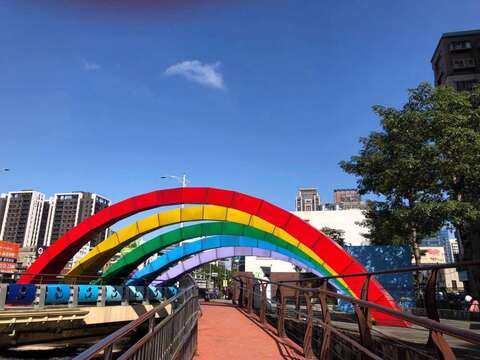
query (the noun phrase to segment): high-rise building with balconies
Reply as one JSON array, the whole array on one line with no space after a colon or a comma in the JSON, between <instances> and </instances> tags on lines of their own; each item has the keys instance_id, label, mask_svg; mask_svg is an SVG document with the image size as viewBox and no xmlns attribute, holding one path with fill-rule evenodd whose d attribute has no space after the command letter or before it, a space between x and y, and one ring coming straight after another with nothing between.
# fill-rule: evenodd
<instances>
[{"instance_id":1,"label":"high-rise building with balconies","mask_svg":"<svg viewBox=\"0 0 480 360\"><path fill-rule=\"evenodd\" d=\"M31 190L22 190L24 191L9 192L7 195L0 235L1 240L14 242L18 244L22 247L32 247L37 245L40 233L41 221L45 195L39 192Z\"/></svg>"},{"instance_id":2,"label":"high-rise building with balconies","mask_svg":"<svg viewBox=\"0 0 480 360\"><path fill-rule=\"evenodd\" d=\"M480 83L480 30L474 30L470 31L464 31L444 33L441 37L438 43L431 60L435 81L435 86L440 86L444 85L451 86L458 90L471 90L473 86Z\"/></svg>"},{"instance_id":3,"label":"high-rise building with balconies","mask_svg":"<svg viewBox=\"0 0 480 360\"><path fill-rule=\"evenodd\" d=\"M317 211L321 210L320 197L317 188L303 188L298 190L296 198L296 211Z\"/></svg>"},{"instance_id":4,"label":"high-rise building with balconies","mask_svg":"<svg viewBox=\"0 0 480 360\"><path fill-rule=\"evenodd\" d=\"M51 202L47 223L47 228L45 244L48 246L52 244L68 231L84 220L110 205L110 201L104 197L93 193L77 191L79 192L59 193L55 194ZM96 236L92 241L95 245L105 238L106 230Z\"/></svg>"}]
</instances>

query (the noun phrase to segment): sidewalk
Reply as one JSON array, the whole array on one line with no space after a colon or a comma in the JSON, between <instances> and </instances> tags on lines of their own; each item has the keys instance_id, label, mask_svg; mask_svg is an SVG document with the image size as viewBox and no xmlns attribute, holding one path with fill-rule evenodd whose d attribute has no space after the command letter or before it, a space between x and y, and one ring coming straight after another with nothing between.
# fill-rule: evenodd
<instances>
[{"instance_id":1,"label":"sidewalk","mask_svg":"<svg viewBox=\"0 0 480 360\"><path fill-rule=\"evenodd\" d=\"M301 348L292 343L287 339L282 339L277 337L274 332L263 328L256 320L255 316L249 316L231 304L210 302L201 305L202 315L199 321L199 329L198 354L194 360L253 360L257 359L266 360L283 360L304 359L301 352Z\"/></svg>"}]
</instances>

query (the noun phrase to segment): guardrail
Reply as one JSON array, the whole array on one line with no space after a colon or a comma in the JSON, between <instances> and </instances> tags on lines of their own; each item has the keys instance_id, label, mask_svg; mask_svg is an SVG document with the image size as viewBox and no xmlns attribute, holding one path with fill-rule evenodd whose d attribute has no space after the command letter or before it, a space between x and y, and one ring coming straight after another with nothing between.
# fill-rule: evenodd
<instances>
[{"instance_id":1,"label":"guardrail","mask_svg":"<svg viewBox=\"0 0 480 360\"><path fill-rule=\"evenodd\" d=\"M476 346L480 346L480 334L464 329L458 329L440 322L436 306L436 283L438 271L445 268L479 266L480 262L470 262L468 263L435 265L357 274L341 275L322 278L310 278L278 282L274 282L245 275L238 275L234 277L234 294L238 294L238 304L250 313L254 311L254 302L259 303L256 309L262 324L266 324L267 316L274 321L279 336L286 336L286 321L302 322L304 337L302 341L306 358L313 358L315 353L321 359L329 359L335 350L332 346L332 338L336 338L340 342L362 354L362 359L382 359L384 354L379 355L372 336L372 327L371 310L387 314L403 321L420 326L429 332L427 347L433 349L437 355L432 357L429 353L415 348L409 349L414 353L420 353L425 358L452 360L457 358L448 342L444 338L444 334L460 339ZM393 310L367 300L369 283L374 275L431 270L427 283L425 298L426 310L428 318L416 316L410 313ZM328 304L328 299L342 300L353 305L358 328L358 336L347 336L345 332L335 327L332 321L332 314ZM365 278L361 293L361 298L357 299L330 291L328 281L331 279L356 276ZM319 326L322 332L319 343L315 346L313 331L314 325ZM290 284L292 283L303 284L318 280L322 285L318 287L304 287ZM295 306L288 309L286 291L294 294ZM267 287L274 285L277 288L273 299L267 299ZM313 299L318 299L320 310L319 314L315 314L313 308ZM304 310L299 306L304 299ZM407 346L404 342L400 346Z\"/></svg>"},{"instance_id":2,"label":"guardrail","mask_svg":"<svg viewBox=\"0 0 480 360\"><path fill-rule=\"evenodd\" d=\"M198 290L195 285L191 285L151 310L130 323L119 329L74 358L74 360L84 360L91 359L101 356L107 360L112 359L115 344L129 336L143 330L147 333L137 341L117 358L122 360L129 359L149 360L153 359L170 360L191 360L196 352L197 342L197 324L199 311L198 296Z\"/></svg>"},{"instance_id":3,"label":"guardrail","mask_svg":"<svg viewBox=\"0 0 480 360\"><path fill-rule=\"evenodd\" d=\"M0 284L0 310L4 309L8 306L27 306L41 309L46 306L57 305L73 307L81 305L97 306L116 305L128 305L132 303L140 303L144 304L157 303L173 295L177 292L177 288L173 287L137 286L103 285L78 285L56 284Z\"/></svg>"}]
</instances>

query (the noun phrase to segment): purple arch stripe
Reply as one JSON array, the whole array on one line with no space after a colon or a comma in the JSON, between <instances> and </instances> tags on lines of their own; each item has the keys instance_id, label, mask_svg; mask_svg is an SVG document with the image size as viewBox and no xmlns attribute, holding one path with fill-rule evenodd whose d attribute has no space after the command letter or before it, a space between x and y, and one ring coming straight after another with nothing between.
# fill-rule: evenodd
<instances>
[{"instance_id":1,"label":"purple arch stripe","mask_svg":"<svg viewBox=\"0 0 480 360\"><path fill-rule=\"evenodd\" d=\"M313 273L318 276L324 276L317 271L301 263L295 259L274 251L252 247L223 247L225 248L212 249L194 255L186 260L178 262L177 264L161 274L152 282L154 285L161 284L166 281L173 280L190 271L204 264L224 258L239 256L253 256L270 257L277 260L282 260L291 263L308 271Z\"/></svg>"}]
</instances>

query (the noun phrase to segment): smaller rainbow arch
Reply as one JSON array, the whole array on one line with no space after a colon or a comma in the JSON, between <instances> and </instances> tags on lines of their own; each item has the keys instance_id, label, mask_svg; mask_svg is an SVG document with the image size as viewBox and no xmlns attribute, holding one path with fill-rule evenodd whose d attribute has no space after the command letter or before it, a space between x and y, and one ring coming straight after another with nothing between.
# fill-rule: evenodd
<instances>
[{"instance_id":1,"label":"smaller rainbow arch","mask_svg":"<svg viewBox=\"0 0 480 360\"><path fill-rule=\"evenodd\" d=\"M226 235L212 236L204 238L178 246L162 255L135 273L126 284L131 285L136 285L147 284L154 280L159 275L175 263L195 254L208 250L229 247L240 247L255 248L273 251L285 255L302 263L304 267L314 269L317 274L324 275L325 271L319 264L305 259L298 255L280 246L278 246L267 241L259 240L244 236ZM354 295L347 287L341 286L340 289L346 294L351 296ZM336 286L340 286L337 281Z\"/></svg>"},{"instance_id":2,"label":"smaller rainbow arch","mask_svg":"<svg viewBox=\"0 0 480 360\"><path fill-rule=\"evenodd\" d=\"M201 252L179 262L174 266L162 273L153 281L153 285L162 285L167 282L177 281L183 274L190 272L198 267L213 261L239 256L254 256L267 257L292 263L293 264L308 271L321 276L317 271L312 268L307 267L305 264L276 251L258 248L244 247L223 247L225 248L214 249Z\"/></svg>"}]
</instances>

